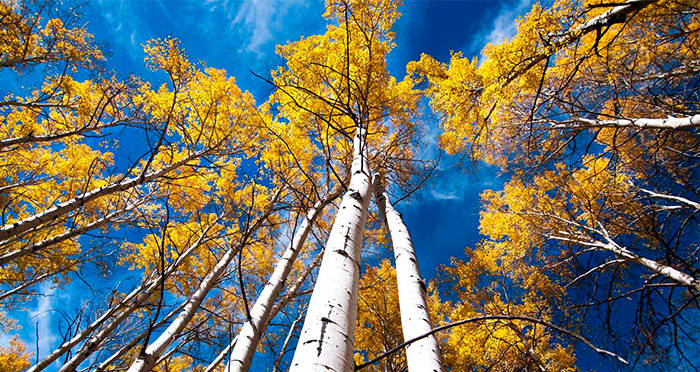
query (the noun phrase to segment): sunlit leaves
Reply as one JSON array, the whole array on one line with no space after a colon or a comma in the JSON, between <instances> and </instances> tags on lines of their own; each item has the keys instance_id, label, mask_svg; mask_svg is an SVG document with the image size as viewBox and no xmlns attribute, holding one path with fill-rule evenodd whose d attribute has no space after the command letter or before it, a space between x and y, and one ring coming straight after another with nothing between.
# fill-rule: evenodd
<instances>
[{"instance_id":1,"label":"sunlit leaves","mask_svg":"<svg viewBox=\"0 0 700 372\"><path fill-rule=\"evenodd\" d=\"M83 28L74 27L67 27L60 18L47 19L41 14L47 4L12 1L5 1L0 4L0 67L8 67L19 70L29 65L34 65L43 63L64 62L73 67L82 66L92 66L93 62L103 59L102 52L93 45L93 36Z\"/></svg>"},{"instance_id":2,"label":"sunlit leaves","mask_svg":"<svg viewBox=\"0 0 700 372\"><path fill-rule=\"evenodd\" d=\"M10 340L8 346L0 346L0 372L19 372L24 370L30 366L30 360L31 354L26 352L26 347L16 336Z\"/></svg>"}]
</instances>

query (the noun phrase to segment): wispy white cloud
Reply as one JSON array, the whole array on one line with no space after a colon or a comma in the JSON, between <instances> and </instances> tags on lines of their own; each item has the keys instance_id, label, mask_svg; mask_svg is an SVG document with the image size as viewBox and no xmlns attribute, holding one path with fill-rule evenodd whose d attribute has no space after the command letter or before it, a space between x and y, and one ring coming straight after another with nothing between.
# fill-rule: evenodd
<instances>
[{"instance_id":1,"label":"wispy white cloud","mask_svg":"<svg viewBox=\"0 0 700 372\"><path fill-rule=\"evenodd\" d=\"M533 0L514 0L512 1L503 1L500 10L490 25L490 27L486 27L472 39L470 47L466 50L472 50L479 51L487 44L497 44L515 35L517 30L516 25L516 18L523 15L532 7ZM483 62L483 54L482 59Z\"/></svg>"},{"instance_id":2,"label":"wispy white cloud","mask_svg":"<svg viewBox=\"0 0 700 372\"><path fill-rule=\"evenodd\" d=\"M91 4L98 8L106 23L110 26L110 30L113 34L113 40L119 44L116 49L122 49L132 56L141 56L142 50L140 41L144 39L141 35L145 26L135 15L135 11L131 2L122 0L117 1L105 0L99 0Z\"/></svg>"},{"instance_id":3,"label":"wispy white cloud","mask_svg":"<svg viewBox=\"0 0 700 372\"><path fill-rule=\"evenodd\" d=\"M227 19L230 29L236 31L243 41L239 52L251 52L261 57L266 53L269 46L278 39L280 34L287 34L291 28L298 27L303 20L295 16L291 14L291 10L298 10L298 8L309 8L312 2L308 2L304 0L245 0L241 1L219 0L209 0L205 2L211 13L215 13Z\"/></svg>"},{"instance_id":4,"label":"wispy white cloud","mask_svg":"<svg viewBox=\"0 0 700 372\"><path fill-rule=\"evenodd\" d=\"M440 200L438 201L447 200L457 200L461 199L461 195L457 195L456 190L452 190L445 192L445 190L440 190L433 188L430 189L430 194L434 200Z\"/></svg>"},{"instance_id":5,"label":"wispy white cloud","mask_svg":"<svg viewBox=\"0 0 700 372\"><path fill-rule=\"evenodd\" d=\"M48 355L53 349L54 344L58 339L58 335L54 332L53 325L53 312L55 309L56 293L56 288L49 284L41 285L39 292L43 294L38 300L35 308L28 311L29 320L34 327L38 328L38 332L39 358ZM32 340L31 344L35 344L36 340Z\"/></svg>"},{"instance_id":6,"label":"wispy white cloud","mask_svg":"<svg viewBox=\"0 0 700 372\"><path fill-rule=\"evenodd\" d=\"M287 12L289 2L285 2L277 4L273 1L249 1L243 2L232 22L235 25L243 25L249 29L249 41L246 48L249 51L260 52L260 48L268 42L272 40L272 32L278 17ZM276 4L280 8L278 13Z\"/></svg>"}]
</instances>

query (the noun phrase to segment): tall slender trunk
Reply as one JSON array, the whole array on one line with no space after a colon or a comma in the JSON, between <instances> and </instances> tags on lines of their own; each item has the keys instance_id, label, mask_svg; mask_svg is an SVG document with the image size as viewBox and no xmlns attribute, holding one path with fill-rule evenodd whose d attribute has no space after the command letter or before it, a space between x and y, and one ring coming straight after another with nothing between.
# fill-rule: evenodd
<instances>
[{"instance_id":1,"label":"tall slender trunk","mask_svg":"<svg viewBox=\"0 0 700 372\"><path fill-rule=\"evenodd\" d=\"M122 356L128 351L135 346L145 337L148 332L147 328L138 335L132 339L125 345L115 352L109 357L100 363L94 370L96 372L101 372L106 371L109 366ZM172 310L164 317L156 323L153 327L155 328L159 327L168 321L183 309L186 304L186 301L180 305Z\"/></svg>"},{"instance_id":2,"label":"tall slender trunk","mask_svg":"<svg viewBox=\"0 0 700 372\"><path fill-rule=\"evenodd\" d=\"M178 316L174 319L158 338L149 344L140 354L128 369L128 372L142 372L152 370L171 344L177 339L193 317L201 304L209 292L216 284L226 270L232 260L245 245L250 235L256 231L269 216L272 211L275 204L285 187L280 187L273 198L271 200L266 212L249 228L242 238L239 245L230 247L209 273L203 278L195 292L189 297L185 306Z\"/></svg>"},{"instance_id":3,"label":"tall slender trunk","mask_svg":"<svg viewBox=\"0 0 700 372\"><path fill-rule=\"evenodd\" d=\"M230 352L232 347L234 347L237 341L239 336L235 335L228 344L206 368L203 372L213 372L223 361ZM226 369L223 370L226 371Z\"/></svg>"},{"instance_id":4,"label":"tall slender trunk","mask_svg":"<svg viewBox=\"0 0 700 372\"><path fill-rule=\"evenodd\" d=\"M597 32L606 27L628 21L635 13L658 0L628 0L610 4L614 6L600 15L596 16L576 27L558 35L552 35L556 37L550 41L551 46L543 52L536 54L528 59L526 63L513 70L501 84L503 88L515 79L541 63L563 48L579 40L584 36L592 32Z\"/></svg>"},{"instance_id":5,"label":"tall slender trunk","mask_svg":"<svg viewBox=\"0 0 700 372\"><path fill-rule=\"evenodd\" d=\"M136 203L127 206L117 211L111 213L99 219L84 225L28 246L14 251L3 254L0 258L0 265L3 265L26 255L35 253L59 243L75 237L93 229L103 226L112 221L117 217L130 211L137 207L140 203Z\"/></svg>"},{"instance_id":6,"label":"tall slender trunk","mask_svg":"<svg viewBox=\"0 0 700 372\"><path fill-rule=\"evenodd\" d=\"M582 124L584 127L599 128L611 127L624 128L634 127L639 128L664 129L675 129L692 128L700 126L700 114L696 115L683 117L670 117L657 119L655 118L638 118L624 119L604 120L580 118L573 118L570 122ZM579 127L572 124L558 124L553 126L555 128L566 128Z\"/></svg>"},{"instance_id":7,"label":"tall slender trunk","mask_svg":"<svg viewBox=\"0 0 700 372\"><path fill-rule=\"evenodd\" d=\"M44 223L51 221L81 207L86 203L99 198L119 192L128 190L136 186L146 183L163 176L188 162L200 157L211 151L211 149L207 149L190 155L183 159L161 169L144 175L130 178L85 192L76 197L21 220L6 224L0 227L0 240L6 240L13 237L23 235L38 227Z\"/></svg>"},{"instance_id":8,"label":"tall slender trunk","mask_svg":"<svg viewBox=\"0 0 700 372\"><path fill-rule=\"evenodd\" d=\"M274 271L256 301L250 313L251 319L243 325L239 333L234 347L231 353L226 371L245 371L249 368L258 343L270 319L270 311L277 297L281 291L297 257L299 252L303 247L310 232L314 221L326 205L338 196L339 192L334 192L323 200L319 201L310 209L298 228L291 243L277 263Z\"/></svg>"},{"instance_id":9,"label":"tall slender trunk","mask_svg":"<svg viewBox=\"0 0 700 372\"><path fill-rule=\"evenodd\" d=\"M299 289L313 270L318 266L323 255L321 251L314 259L288 288L287 292L274 304L270 311L264 327L261 327L264 329L286 304L295 297ZM238 336L235 336L226 348L220 352L217 356L207 367L204 372L210 372L215 370L224 359L232 347L236 343Z\"/></svg>"},{"instance_id":10,"label":"tall slender trunk","mask_svg":"<svg viewBox=\"0 0 700 372\"><path fill-rule=\"evenodd\" d=\"M14 150L10 149L5 150L4 148L9 146L30 143L41 143L55 141L64 138L89 132L96 132L104 129L121 125L126 123L126 120L115 120L115 121L99 125L86 125L71 131L40 136L35 136L31 134L24 136L11 138L0 140L0 150L3 152Z\"/></svg>"},{"instance_id":11,"label":"tall slender trunk","mask_svg":"<svg viewBox=\"0 0 700 372\"><path fill-rule=\"evenodd\" d=\"M162 275L143 281L141 285L128 294L120 303L111 308L82 331L71 339L65 342L48 356L38 363L30 368L27 372L33 372L42 370L98 329L98 331L82 344L80 348L58 371L70 371L74 370L97 349L122 321L144 304L159 287L162 277L166 278L172 274L192 251L200 245L211 227L210 225L202 233L195 243L182 253L173 264L168 267Z\"/></svg>"},{"instance_id":12,"label":"tall slender trunk","mask_svg":"<svg viewBox=\"0 0 700 372\"><path fill-rule=\"evenodd\" d=\"M641 256L618 244L609 237L605 232L604 236L607 243L589 238L584 236L580 237L567 237L548 235L548 238L562 241L575 243L608 251L614 253L615 255L628 261L634 262L646 268L659 275L664 276L681 284L692 288L696 291L700 292L700 281L694 277L675 268L654 260Z\"/></svg>"},{"instance_id":13,"label":"tall slender trunk","mask_svg":"<svg viewBox=\"0 0 700 372\"><path fill-rule=\"evenodd\" d=\"M59 270L59 271L44 273L11 289L1 294L0 295L0 301L21 291L30 287L35 284L40 282L49 277L53 275L56 275L62 272L64 270Z\"/></svg>"},{"instance_id":14,"label":"tall slender trunk","mask_svg":"<svg viewBox=\"0 0 700 372\"><path fill-rule=\"evenodd\" d=\"M279 366L281 362L287 348L291 340L298 323L303 319L303 311L292 323L289 330L279 351L276 359L274 364L272 368L272 372L276 372L279 370Z\"/></svg>"},{"instance_id":15,"label":"tall slender trunk","mask_svg":"<svg viewBox=\"0 0 700 372\"><path fill-rule=\"evenodd\" d=\"M376 201L380 210L384 216L385 222L390 233L394 251L401 323L405 341L429 332L433 328L428 311L426 297L426 286L420 275L416 257L411 238L400 214L392 206L387 195L381 187L376 187L377 182L375 179L376 195ZM406 353L408 368L409 372L437 372L443 370L440 350L433 334L407 346Z\"/></svg>"},{"instance_id":16,"label":"tall slender trunk","mask_svg":"<svg viewBox=\"0 0 700 372\"><path fill-rule=\"evenodd\" d=\"M159 337L148 345L145 350L136 359L129 368L127 372L139 372L150 371L155 367L156 363L167 349L177 338L195 314L200 305L206 296L227 268L229 264L237 254L241 246L236 246L228 249L224 255L217 263L213 269L208 273L200 283L196 291L188 298L187 303L183 309L162 333Z\"/></svg>"},{"instance_id":17,"label":"tall slender trunk","mask_svg":"<svg viewBox=\"0 0 700 372\"><path fill-rule=\"evenodd\" d=\"M371 196L371 174L367 161L367 152L364 129L359 128L353 142L353 157L349 188L343 197L326 245L324 255L294 356L291 365L290 372L327 371L344 372L353 370L354 339L359 285L359 277L363 232L368 212L368 207Z\"/></svg>"}]
</instances>

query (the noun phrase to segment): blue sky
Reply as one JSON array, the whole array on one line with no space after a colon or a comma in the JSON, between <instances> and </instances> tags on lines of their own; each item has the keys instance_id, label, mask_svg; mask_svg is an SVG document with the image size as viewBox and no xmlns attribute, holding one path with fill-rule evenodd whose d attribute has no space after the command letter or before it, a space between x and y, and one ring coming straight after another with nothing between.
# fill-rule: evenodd
<instances>
[{"instance_id":1,"label":"blue sky","mask_svg":"<svg viewBox=\"0 0 700 372\"><path fill-rule=\"evenodd\" d=\"M101 0L87 2L82 9L84 23L102 47L107 58L106 67L123 77L133 73L158 85L165 78L144 68L142 44L153 38L178 37L191 60L203 62L206 66L225 69L229 75L235 76L241 88L252 92L260 103L270 92L269 86L251 74L251 70L262 75L283 62L275 53L275 45L298 39L302 36L324 32L323 1L288 0L284 1L261 0L188 2L184 1L125 1ZM500 189L504 180L494 169L482 168L468 173L456 166L459 159L444 156L437 173L413 198L398 205L412 234L422 272L426 278L434 278L438 264L448 264L451 256L463 257L465 247L472 246L479 240L478 229L479 194L487 188ZM403 15L394 28L397 46L388 59L391 74L402 78L407 62L418 59L421 53L428 53L438 60L447 61L451 51L462 51L465 56L478 56L481 49L487 42L497 42L514 33L514 19L528 10L530 0L482 1L408 1L401 9ZM84 285L78 280L65 291L44 288L47 295L27 304L23 313L17 314L23 328L19 335L33 349L36 323L40 330L40 357L44 357L61 340L56 330L62 317L61 310L69 312L83 303L74 291ZM423 118L426 133L427 153L433 153L438 130L435 118L428 115ZM8 339L0 335L0 345Z\"/></svg>"},{"instance_id":2,"label":"blue sky","mask_svg":"<svg viewBox=\"0 0 700 372\"><path fill-rule=\"evenodd\" d=\"M252 92L260 103L271 92L268 85L252 75L251 70L262 75L284 62L275 53L275 45L297 40L302 36L323 32L326 22L322 17L324 2L316 0L265 0L184 2L180 1L125 1L101 0L87 3L84 10L87 27L106 51L108 68L125 75L131 73L157 81L160 76L144 69L142 44L153 38L178 37L191 60L202 61L209 67L222 68L236 78L241 88ZM514 18L525 13L531 4L530 0L478 1L409 1L401 7L402 16L394 26L397 47L389 55L389 69L394 76L403 77L406 64L426 53L441 61L449 61L450 51L461 51L467 56L478 56L484 44L499 41L515 33ZM434 277L437 264L448 264L450 256L463 254L464 247L471 246L477 241L479 195L485 188L499 188L503 181L493 169L482 169L468 174L456 167L457 159L444 157L436 176L409 201L398 205L414 238L421 268L426 277ZM438 130L435 118L428 116L423 119L426 133L425 142L434 147Z\"/></svg>"}]
</instances>

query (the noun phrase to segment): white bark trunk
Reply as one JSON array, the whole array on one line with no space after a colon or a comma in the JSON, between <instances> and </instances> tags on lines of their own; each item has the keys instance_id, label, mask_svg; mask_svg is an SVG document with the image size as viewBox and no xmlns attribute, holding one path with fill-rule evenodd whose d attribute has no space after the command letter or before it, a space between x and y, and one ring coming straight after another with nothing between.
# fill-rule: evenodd
<instances>
[{"instance_id":1,"label":"white bark trunk","mask_svg":"<svg viewBox=\"0 0 700 372\"><path fill-rule=\"evenodd\" d=\"M237 334L231 341L217 356L207 367L203 372L213 372L218 366L226 357L229 353L232 347L236 344L238 338ZM223 370L226 371L226 369Z\"/></svg>"},{"instance_id":2,"label":"white bark trunk","mask_svg":"<svg viewBox=\"0 0 700 372\"><path fill-rule=\"evenodd\" d=\"M600 120L580 118L572 119L572 122L579 123L586 127L617 127L621 128L632 127L658 129L668 129L691 128L700 126L700 115L696 115L685 117L670 117L662 119L644 118L621 119L607 120ZM573 128L579 126L573 126L569 124L558 124L553 127L558 129L565 128Z\"/></svg>"},{"instance_id":3,"label":"white bark trunk","mask_svg":"<svg viewBox=\"0 0 700 372\"><path fill-rule=\"evenodd\" d=\"M700 292L700 282L691 276L667 265L662 264L658 262L638 255L625 248L618 245L613 242L608 242L610 243L601 245L602 248L610 251L616 254L616 255L637 263L651 270L651 271L667 277L677 282L695 289L696 291Z\"/></svg>"},{"instance_id":4,"label":"white bark trunk","mask_svg":"<svg viewBox=\"0 0 700 372\"><path fill-rule=\"evenodd\" d=\"M377 203L385 218L386 224L390 233L395 257L396 273L401 321L404 339L405 341L429 332L433 328L428 311L426 297L426 286L420 276L415 253L410 235L400 215L393 207L384 191L378 188L377 197ZM406 346L407 365L410 372L434 372L443 371L440 349L433 334ZM375 185L379 182L375 181Z\"/></svg>"},{"instance_id":5,"label":"white bark trunk","mask_svg":"<svg viewBox=\"0 0 700 372\"><path fill-rule=\"evenodd\" d=\"M79 350L58 370L61 372L74 370L100 346L119 324L137 309L141 307L159 287L161 275L151 279L143 281L141 285L128 294L119 304L111 308L77 335L63 344L43 360L25 372L33 372L41 370L53 362L99 328L113 316L114 318L83 344ZM183 252L172 265L168 267L163 274L166 278L171 275L192 251L200 245L211 227L207 227L196 242Z\"/></svg>"},{"instance_id":6,"label":"white bark trunk","mask_svg":"<svg viewBox=\"0 0 700 372\"><path fill-rule=\"evenodd\" d=\"M587 34L611 25L624 22L628 16L659 0L628 0L613 7L609 10L585 22L576 28L568 30L561 34L549 35L551 45L547 51L537 54L529 59L528 63L512 72L501 85L505 87L516 78L542 62L564 47L575 42Z\"/></svg>"},{"instance_id":7,"label":"white bark trunk","mask_svg":"<svg viewBox=\"0 0 700 372\"><path fill-rule=\"evenodd\" d=\"M17 293L32 286L33 285L38 283L44 280L53 275L57 275L59 273L63 271L61 270L55 272L45 273L38 276L11 289L1 294L0 295L0 301L4 300L4 299Z\"/></svg>"},{"instance_id":8,"label":"white bark trunk","mask_svg":"<svg viewBox=\"0 0 700 372\"><path fill-rule=\"evenodd\" d=\"M651 196L651 197L663 199L676 201L700 211L700 203L695 202L683 197L672 195L658 193L653 191L642 188L640 188L641 191Z\"/></svg>"},{"instance_id":9,"label":"white bark trunk","mask_svg":"<svg viewBox=\"0 0 700 372\"><path fill-rule=\"evenodd\" d=\"M655 273L666 277L686 286L693 288L700 293L700 282L692 276L667 265L663 264L659 262L639 255L619 245L606 236L607 243L595 240L589 240L585 237L579 238L572 238L548 235L552 239L581 244L587 246L605 250L613 253L617 256L645 267Z\"/></svg>"},{"instance_id":10,"label":"white bark trunk","mask_svg":"<svg viewBox=\"0 0 700 372\"><path fill-rule=\"evenodd\" d=\"M246 238L244 238L238 246L232 246L217 263L211 271L201 281L196 291L189 297L185 306L178 316L170 324L157 339L150 343L146 348L136 359L129 368L127 372L143 372L152 370L171 344L176 340L195 314L200 305L211 289L215 286L219 279L225 272L229 264L246 243ZM265 216L261 217L250 227L248 232L251 233L257 229L269 215L284 188L280 187L268 206Z\"/></svg>"},{"instance_id":11,"label":"white bark trunk","mask_svg":"<svg viewBox=\"0 0 700 372\"><path fill-rule=\"evenodd\" d=\"M128 190L134 187L151 181L168 173L192 160L208 153L211 150L205 150L193 154L183 159L157 171L142 176L134 177L86 192L74 198L26 218L25 219L4 225L0 229L0 240L6 240L14 236L17 236L37 227L46 222L50 221L66 214L81 207L86 203L104 196L118 192Z\"/></svg>"},{"instance_id":12,"label":"white bark trunk","mask_svg":"<svg viewBox=\"0 0 700 372\"><path fill-rule=\"evenodd\" d=\"M58 133L48 135L40 136L29 135L20 137L16 137L0 140L0 149L3 152L14 150L12 149L4 149L5 147L28 143L39 143L55 141L64 138L88 132L100 131L100 130L124 124L126 120L117 120L112 122L99 125L87 125L77 129L68 132Z\"/></svg>"},{"instance_id":13,"label":"white bark trunk","mask_svg":"<svg viewBox=\"0 0 700 372\"><path fill-rule=\"evenodd\" d=\"M42 370L48 366L74 347L108 321L113 316L117 315L106 327L99 330L99 332L83 343L81 349L68 361L63 366L60 370L72 370L71 367L76 367L98 348L101 343L114 329L120 323L139 306L157 287L152 279L145 282L131 292L118 304L112 307L104 313L79 333L69 340L65 342L58 348L38 363L30 367L26 372L34 372Z\"/></svg>"},{"instance_id":14,"label":"white bark trunk","mask_svg":"<svg viewBox=\"0 0 700 372\"><path fill-rule=\"evenodd\" d=\"M294 356L291 365L290 372L324 371L345 372L353 370L354 335L357 309L359 277L363 232L368 212L368 205L371 198L371 175L367 161L367 152L363 130L359 129L353 141L353 158L349 188L343 197L326 245L324 255Z\"/></svg>"},{"instance_id":15,"label":"white bark trunk","mask_svg":"<svg viewBox=\"0 0 700 372\"><path fill-rule=\"evenodd\" d=\"M212 270L203 279L195 292L191 295L183 309L158 338L149 344L146 349L132 364L127 372L142 372L152 370L156 363L167 349L177 338L195 314L201 303L214 285L225 271L229 264L238 252L239 247L231 247L218 262Z\"/></svg>"},{"instance_id":16,"label":"white bark trunk","mask_svg":"<svg viewBox=\"0 0 700 372\"><path fill-rule=\"evenodd\" d=\"M295 297L296 293L305 281L308 276L318 264L319 264L324 252L320 252L311 263L299 276L292 285L290 285L287 291L272 308L266 321L265 328L269 323L289 301ZM224 359L232 346L237 340L237 335L228 346L218 354L218 356L206 367L205 372L210 372L216 369L218 366Z\"/></svg>"},{"instance_id":17,"label":"white bark trunk","mask_svg":"<svg viewBox=\"0 0 700 372\"><path fill-rule=\"evenodd\" d=\"M128 351L135 346L145 337L148 332L144 329L138 336L134 338L127 344L122 347L108 358L102 362L95 368L94 372L102 372L107 370L107 368L119 358L121 357ZM176 308L172 310L164 317L154 325L154 329L155 328L159 327L168 321L184 307L186 303L183 303Z\"/></svg>"},{"instance_id":18,"label":"white bark trunk","mask_svg":"<svg viewBox=\"0 0 700 372\"><path fill-rule=\"evenodd\" d=\"M249 367L261 336L270 320L270 311L275 301L280 293L298 255L304 244L317 216L331 200L339 194L335 193L318 202L310 209L298 228L291 243L277 263L274 271L256 301L250 313L252 319L245 323L239 332L235 346L231 353L226 371L247 371Z\"/></svg>"},{"instance_id":19,"label":"white bark trunk","mask_svg":"<svg viewBox=\"0 0 700 372\"><path fill-rule=\"evenodd\" d=\"M277 372L280 364L290 342L294 332L298 324L303 318L303 313L301 313L292 323L283 343L279 351L278 355L272 368L272 372Z\"/></svg>"},{"instance_id":20,"label":"white bark trunk","mask_svg":"<svg viewBox=\"0 0 700 372\"><path fill-rule=\"evenodd\" d=\"M136 208L138 204L132 204L118 211L109 214L85 225L44 240L23 248L4 254L0 258L0 265L3 265L11 261L31 253L34 253L58 243L72 238L82 234L88 231L102 226L108 223L118 216L128 212Z\"/></svg>"}]
</instances>

